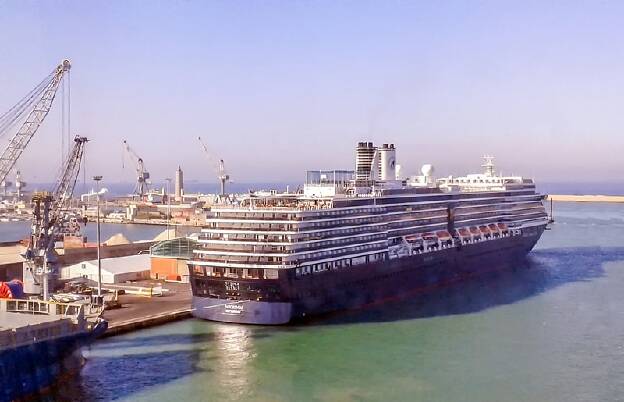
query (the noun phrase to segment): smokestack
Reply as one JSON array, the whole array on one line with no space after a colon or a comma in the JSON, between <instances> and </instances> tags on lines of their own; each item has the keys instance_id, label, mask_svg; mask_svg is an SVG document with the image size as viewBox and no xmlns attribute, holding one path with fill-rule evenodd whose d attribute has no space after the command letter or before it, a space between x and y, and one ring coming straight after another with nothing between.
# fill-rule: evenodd
<instances>
[{"instance_id":1,"label":"smokestack","mask_svg":"<svg viewBox=\"0 0 624 402\"><path fill-rule=\"evenodd\" d=\"M379 150L380 156L379 160L380 166L380 179L383 181L391 181L396 180L396 152L394 144L383 144L382 148Z\"/></svg>"},{"instance_id":2,"label":"smokestack","mask_svg":"<svg viewBox=\"0 0 624 402\"><path fill-rule=\"evenodd\" d=\"M373 165L374 163L376 149L372 142L359 142L356 151L356 181L368 181L377 179L377 177L373 177L373 170L375 170Z\"/></svg>"}]
</instances>

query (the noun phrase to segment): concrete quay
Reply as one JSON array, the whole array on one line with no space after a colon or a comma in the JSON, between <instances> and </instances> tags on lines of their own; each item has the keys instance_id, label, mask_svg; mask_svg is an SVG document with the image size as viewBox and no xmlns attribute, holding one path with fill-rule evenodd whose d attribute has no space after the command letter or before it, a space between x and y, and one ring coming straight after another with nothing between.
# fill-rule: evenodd
<instances>
[{"instance_id":1,"label":"concrete quay","mask_svg":"<svg viewBox=\"0 0 624 402\"><path fill-rule=\"evenodd\" d=\"M109 327L102 337L110 337L137 330L164 324L170 322L185 319L191 317L191 290L189 284L179 283L167 283L163 286L168 290L163 296L157 297L148 297L132 295L120 295L119 298L122 307L117 309L105 310L102 317L108 321Z\"/></svg>"},{"instance_id":2,"label":"concrete quay","mask_svg":"<svg viewBox=\"0 0 624 402\"><path fill-rule=\"evenodd\" d=\"M548 200L560 202L591 202L614 203L624 203L624 196L617 196L595 195L548 195Z\"/></svg>"}]
</instances>

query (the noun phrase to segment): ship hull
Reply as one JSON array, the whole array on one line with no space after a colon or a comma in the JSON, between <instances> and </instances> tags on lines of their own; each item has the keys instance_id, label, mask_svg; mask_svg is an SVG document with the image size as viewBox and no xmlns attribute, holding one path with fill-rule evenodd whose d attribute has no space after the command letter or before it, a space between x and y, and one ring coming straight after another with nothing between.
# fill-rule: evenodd
<instances>
[{"instance_id":1,"label":"ship hull","mask_svg":"<svg viewBox=\"0 0 624 402\"><path fill-rule=\"evenodd\" d=\"M83 359L80 349L91 342L106 329L107 325L103 320L92 332L82 333L64 337L37 342L17 347L0 350L0 401L9 401L30 398L34 399L55 383L61 376L78 371L82 367Z\"/></svg>"},{"instance_id":2,"label":"ship hull","mask_svg":"<svg viewBox=\"0 0 624 402\"><path fill-rule=\"evenodd\" d=\"M193 295L193 315L199 318L224 322L273 325L284 324L294 319L340 310L360 308L367 305L405 297L419 292L423 292L490 272L508 269L526 256L534 246L542 234L545 226L538 226L523 230L521 235L479 242L425 253L342 269L332 270L298 278L279 278L280 301L269 301L231 300Z\"/></svg>"},{"instance_id":3,"label":"ship hull","mask_svg":"<svg viewBox=\"0 0 624 402\"><path fill-rule=\"evenodd\" d=\"M214 321L236 323L268 325L276 325L288 323L293 318L293 303L287 302L276 302L246 301L242 303L238 303L235 301L228 302L227 300L193 296L192 310L195 317Z\"/></svg>"}]
</instances>

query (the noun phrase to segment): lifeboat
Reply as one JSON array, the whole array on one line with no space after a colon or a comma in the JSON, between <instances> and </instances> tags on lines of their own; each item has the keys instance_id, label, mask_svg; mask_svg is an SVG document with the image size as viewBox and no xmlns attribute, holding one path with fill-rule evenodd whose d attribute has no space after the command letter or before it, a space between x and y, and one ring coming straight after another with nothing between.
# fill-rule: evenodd
<instances>
[{"instance_id":1,"label":"lifeboat","mask_svg":"<svg viewBox=\"0 0 624 402\"><path fill-rule=\"evenodd\" d=\"M490 235L490 231L487 226L481 225L483 226L479 226L479 229L482 234L486 235Z\"/></svg>"},{"instance_id":2,"label":"lifeboat","mask_svg":"<svg viewBox=\"0 0 624 402\"><path fill-rule=\"evenodd\" d=\"M476 227L470 227L470 233L473 235L479 235L481 234L480 230Z\"/></svg>"},{"instance_id":3,"label":"lifeboat","mask_svg":"<svg viewBox=\"0 0 624 402\"><path fill-rule=\"evenodd\" d=\"M491 231L495 232L499 230L496 224L489 224L488 227Z\"/></svg>"},{"instance_id":4,"label":"lifeboat","mask_svg":"<svg viewBox=\"0 0 624 402\"><path fill-rule=\"evenodd\" d=\"M446 239L451 238L451 236L448 231L442 230L444 231L437 231L436 234L438 238L442 239Z\"/></svg>"},{"instance_id":5,"label":"lifeboat","mask_svg":"<svg viewBox=\"0 0 624 402\"><path fill-rule=\"evenodd\" d=\"M416 243L422 240L421 236L419 235L409 235L404 237L407 242L410 243Z\"/></svg>"},{"instance_id":6,"label":"lifeboat","mask_svg":"<svg viewBox=\"0 0 624 402\"><path fill-rule=\"evenodd\" d=\"M506 232L508 229L507 225L503 223L498 223L498 226L501 231Z\"/></svg>"},{"instance_id":7,"label":"lifeboat","mask_svg":"<svg viewBox=\"0 0 624 402\"><path fill-rule=\"evenodd\" d=\"M422 238L425 240L432 241L437 241L438 239L435 233L429 232L422 234Z\"/></svg>"},{"instance_id":8,"label":"lifeboat","mask_svg":"<svg viewBox=\"0 0 624 402\"><path fill-rule=\"evenodd\" d=\"M471 235L470 231L466 228L460 228L459 227L458 232L461 237L470 237Z\"/></svg>"}]
</instances>

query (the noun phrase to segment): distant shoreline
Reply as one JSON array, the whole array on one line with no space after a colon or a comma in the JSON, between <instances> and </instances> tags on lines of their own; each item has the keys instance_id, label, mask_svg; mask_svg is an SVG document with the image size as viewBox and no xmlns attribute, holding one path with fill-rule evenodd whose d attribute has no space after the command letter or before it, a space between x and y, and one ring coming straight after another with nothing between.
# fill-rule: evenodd
<instances>
[{"instance_id":1,"label":"distant shoreline","mask_svg":"<svg viewBox=\"0 0 624 402\"><path fill-rule=\"evenodd\" d=\"M613 203L624 203L624 195L617 196L609 195L558 195L552 194L547 196L547 199L550 200L560 202L590 202Z\"/></svg>"}]
</instances>

